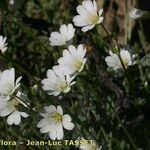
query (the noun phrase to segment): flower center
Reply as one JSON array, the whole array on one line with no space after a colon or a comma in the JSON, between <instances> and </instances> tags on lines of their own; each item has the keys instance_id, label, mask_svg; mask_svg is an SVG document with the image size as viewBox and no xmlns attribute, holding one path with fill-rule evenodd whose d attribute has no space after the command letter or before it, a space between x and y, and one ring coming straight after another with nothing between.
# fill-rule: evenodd
<instances>
[{"instance_id":1,"label":"flower center","mask_svg":"<svg viewBox=\"0 0 150 150\"><path fill-rule=\"evenodd\" d=\"M59 85L59 90L62 91L66 90L68 86L67 83L63 83Z\"/></svg>"},{"instance_id":2,"label":"flower center","mask_svg":"<svg viewBox=\"0 0 150 150\"><path fill-rule=\"evenodd\" d=\"M15 97L14 99L10 101L12 108L13 106L15 110L16 108L17 106L18 108L19 104L22 104L20 100L19 100Z\"/></svg>"},{"instance_id":3,"label":"flower center","mask_svg":"<svg viewBox=\"0 0 150 150\"><path fill-rule=\"evenodd\" d=\"M78 60L78 62L77 60L74 64L75 69L76 67L76 70L80 72L83 65L83 62Z\"/></svg>"},{"instance_id":4,"label":"flower center","mask_svg":"<svg viewBox=\"0 0 150 150\"><path fill-rule=\"evenodd\" d=\"M19 105L19 101L17 99L13 99L12 102L13 107L14 106L18 106Z\"/></svg>"},{"instance_id":5,"label":"flower center","mask_svg":"<svg viewBox=\"0 0 150 150\"><path fill-rule=\"evenodd\" d=\"M56 112L54 113L53 113L52 117L55 121L55 122L59 123L62 122L62 115L60 113Z\"/></svg>"},{"instance_id":6,"label":"flower center","mask_svg":"<svg viewBox=\"0 0 150 150\"><path fill-rule=\"evenodd\" d=\"M92 24L97 24L99 18L97 14L91 14L90 18L89 19Z\"/></svg>"},{"instance_id":7,"label":"flower center","mask_svg":"<svg viewBox=\"0 0 150 150\"><path fill-rule=\"evenodd\" d=\"M128 59L122 59L123 64L126 69L128 66Z\"/></svg>"}]
</instances>

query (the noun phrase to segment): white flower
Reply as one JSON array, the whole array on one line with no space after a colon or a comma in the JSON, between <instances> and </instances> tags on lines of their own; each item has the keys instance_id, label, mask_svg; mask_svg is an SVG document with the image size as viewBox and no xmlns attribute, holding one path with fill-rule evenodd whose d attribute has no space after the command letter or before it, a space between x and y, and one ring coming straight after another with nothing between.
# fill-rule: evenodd
<instances>
[{"instance_id":1,"label":"white flower","mask_svg":"<svg viewBox=\"0 0 150 150\"><path fill-rule=\"evenodd\" d=\"M65 76L61 67L62 66L54 66L53 68L48 70L47 73L47 78L42 80L42 88L46 91L47 91L49 95L51 95L58 96L61 92L66 93L70 91L72 85L76 83L71 81L75 78L73 77L68 76L70 75Z\"/></svg>"},{"instance_id":2,"label":"white flower","mask_svg":"<svg viewBox=\"0 0 150 150\"><path fill-rule=\"evenodd\" d=\"M75 16L73 19L74 24L79 27L83 27L82 30L84 32L85 32L92 29L96 24L100 24L103 20L105 18L101 16L103 12L103 9L100 9L98 13L97 6L97 4L95 0L91 1L92 0L84 0L82 3L82 5L78 5L76 9L79 15Z\"/></svg>"},{"instance_id":3,"label":"white flower","mask_svg":"<svg viewBox=\"0 0 150 150\"><path fill-rule=\"evenodd\" d=\"M67 42L71 40L74 36L75 32L75 29L71 23L67 25L64 25L66 24L61 25L60 30L59 28L60 33L58 32L52 32L49 38L50 44L52 46L59 46L67 44Z\"/></svg>"},{"instance_id":4,"label":"white flower","mask_svg":"<svg viewBox=\"0 0 150 150\"><path fill-rule=\"evenodd\" d=\"M118 55L112 52L110 49L109 54L110 56L108 56L105 58L105 60L107 64L109 67L112 67L114 70L117 70L117 69L123 69L123 65L124 65L125 68L127 69L128 66L135 64L134 60L133 60L134 59L133 56L131 56L131 54L129 53L130 52L124 49L122 49L120 50L120 58L119 57ZM121 63L121 60L122 60L122 63ZM123 62L123 65L122 65ZM120 59L121 58L121 60Z\"/></svg>"},{"instance_id":5,"label":"white flower","mask_svg":"<svg viewBox=\"0 0 150 150\"><path fill-rule=\"evenodd\" d=\"M140 18L142 15L142 11L140 9L134 8L129 12L129 16L134 19Z\"/></svg>"},{"instance_id":6,"label":"white flower","mask_svg":"<svg viewBox=\"0 0 150 150\"><path fill-rule=\"evenodd\" d=\"M90 143L83 144L79 146L79 149L82 150L101 150L102 148L102 146L98 147L95 141L91 142L93 143L88 142ZM80 139L84 141L86 139L82 138Z\"/></svg>"},{"instance_id":7,"label":"white flower","mask_svg":"<svg viewBox=\"0 0 150 150\"><path fill-rule=\"evenodd\" d=\"M28 106L22 101L20 96L23 94L20 94L20 90L17 94L17 96L12 99L8 101L3 98L3 99L4 100L0 99L0 116L3 117L8 116L7 121L8 124L11 125L16 124L14 125L19 125L21 121L21 116L25 118L28 117L27 113L23 112L20 112L18 109L18 108L20 105L26 107Z\"/></svg>"},{"instance_id":8,"label":"white flower","mask_svg":"<svg viewBox=\"0 0 150 150\"><path fill-rule=\"evenodd\" d=\"M9 2L12 6L14 4L14 0L10 0Z\"/></svg>"},{"instance_id":9,"label":"white flower","mask_svg":"<svg viewBox=\"0 0 150 150\"><path fill-rule=\"evenodd\" d=\"M85 53L86 55L86 49L82 46L84 45L79 45L76 49L75 46L71 45L68 48L68 50L64 50L63 53L63 57L59 58L58 61L59 65L61 66L63 70L65 75L70 75L76 72L81 72L83 69L86 62Z\"/></svg>"},{"instance_id":10,"label":"white flower","mask_svg":"<svg viewBox=\"0 0 150 150\"><path fill-rule=\"evenodd\" d=\"M2 36L0 36L0 49L3 54L7 49L7 43L6 42L7 38Z\"/></svg>"},{"instance_id":11,"label":"white flower","mask_svg":"<svg viewBox=\"0 0 150 150\"><path fill-rule=\"evenodd\" d=\"M21 83L19 83L22 77L19 77L16 81L15 83L15 69L13 68L9 69L8 69L0 73L0 96L9 97L19 88L20 84Z\"/></svg>"},{"instance_id":12,"label":"white flower","mask_svg":"<svg viewBox=\"0 0 150 150\"><path fill-rule=\"evenodd\" d=\"M57 108L53 105L49 105L51 106L45 107L44 108L46 112L47 113L41 113L41 116L45 117L39 121L37 125L38 128L42 128L40 130L41 133L48 133L50 138L50 139L54 140L56 139L60 140L63 139L64 134L63 129L64 127L67 130L72 130L74 128L74 124L70 121L72 120L70 116L71 115L65 114L63 116L63 111L61 106L57 106Z\"/></svg>"}]
</instances>

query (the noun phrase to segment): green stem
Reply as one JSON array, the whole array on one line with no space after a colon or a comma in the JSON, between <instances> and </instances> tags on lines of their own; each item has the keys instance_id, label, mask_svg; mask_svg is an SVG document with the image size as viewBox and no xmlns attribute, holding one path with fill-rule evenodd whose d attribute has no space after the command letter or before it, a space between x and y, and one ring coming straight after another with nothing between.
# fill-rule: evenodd
<instances>
[{"instance_id":1,"label":"green stem","mask_svg":"<svg viewBox=\"0 0 150 150\"><path fill-rule=\"evenodd\" d=\"M120 52L119 55L118 55L121 62L121 66L122 65L126 75L128 83L129 86L132 94L135 95L134 88L133 80L132 80L130 75L125 67L122 59L120 55Z\"/></svg>"},{"instance_id":2,"label":"green stem","mask_svg":"<svg viewBox=\"0 0 150 150\"><path fill-rule=\"evenodd\" d=\"M127 136L131 143L134 150L137 150L137 148L133 140L132 139L132 138L129 133L127 129L125 128L120 119L117 115L115 115L117 119L117 120L121 122L121 126L123 130Z\"/></svg>"},{"instance_id":3,"label":"green stem","mask_svg":"<svg viewBox=\"0 0 150 150\"><path fill-rule=\"evenodd\" d=\"M102 28L103 28L107 35L114 48L115 50L116 48L116 46L113 41L109 33L106 28L105 28L103 24L100 24Z\"/></svg>"},{"instance_id":4,"label":"green stem","mask_svg":"<svg viewBox=\"0 0 150 150\"><path fill-rule=\"evenodd\" d=\"M103 39L100 35L98 30L97 28L97 32L99 36L99 38L105 45L111 49L112 49L112 46L111 46L104 40ZM91 35L94 42L95 40L94 41L95 38L95 34L92 34L91 32Z\"/></svg>"},{"instance_id":5,"label":"green stem","mask_svg":"<svg viewBox=\"0 0 150 150\"><path fill-rule=\"evenodd\" d=\"M112 150L111 145L108 138L107 137L105 130L104 131L103 127L101 127L101 130L105 139L108 144L108 149L111 150L111 148Z\"/></svg>"},{"instance_id":6,"label":"green stem","mask_svg":"<svg viewBox=\"0 0 150 150\"><path fill-rule=\"evenodd\" d=\"M133 149L136 150L137 150L137 148L133 140L132 139L132 138L129 133L128 131L124 126L118 115L116 113L114 109L114 108L108 100L109 105L112 109L114 112L113 112L116 118L120 124L124 132L127 136L132 145Z\"/></svg>"},{"instance_id":7,"label":"green stem","mask_svg":"<svg viewBox=\"0 0 150 150\"><path fill-rule=\"evenodd\" d=\"M120 52L118 56L119 56L119 58L123 67L124 70L127 78L129 86L133 94L136 94L134 93L134 86L133 86L133 82L123 63L122 59L121 59ZM103 26L103 24L101 24L101 26L105 31L111 43L111 42L114 48L114 49L116 51L116 47L115 44L113 43L113 40L111 39L111 37L108 31L107 31L107 29ZM119 46L118 43L116 42L117 45ZM117 53L118 53L118 50L117 50ZM117 48L118 49L118 48Z\"/></svg>"},{"instance_id":8,"label":"green stem","mask_svg":"<svg viewBox=\"0 0 150 150\"><path fill-rule=\"evenodd\" d=\"M121 120L115 111L115 109L109 101L108 102L109 105L112 109L113 113L115 116L117 120L121 126L124 132L128 138L130 142L131 143L134 150L137 150L137 148L133 140L132 139L132 138L129 133L128 131L124 126ZM103 101L98 101L103 105L105 105L101 102ZM107 139L106 135L105 138L106 139Z\"/></svg>"},{"instance_id":9,"label":"green stem","mask_svg":"<svg viewBox=\"0 0 150 150\"><path fill-rule=\"evenodd\" d=\"M137 60L138 66L140 73L140 77L142 81L143 86L144 85L145 79L142 67L140 63L140 60L139 55L138 53Z\"/></svg>"}]
</instances>

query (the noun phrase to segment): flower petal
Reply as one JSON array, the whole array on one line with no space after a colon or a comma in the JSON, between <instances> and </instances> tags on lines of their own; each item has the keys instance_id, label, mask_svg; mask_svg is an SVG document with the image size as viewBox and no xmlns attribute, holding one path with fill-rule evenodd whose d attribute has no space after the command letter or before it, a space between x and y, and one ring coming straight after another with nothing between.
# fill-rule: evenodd
<instances>
[{"instance_id":1,"label":"flower petal","mask_svg":"<svg viewBox=\"0 0 150 150\"><path fill-rule=\"evenodd\" d=\"M8 124L11 125L13 124L18 125L20 124L21 120L20 112L16 110L17 111L15 111L10 115L8 116L7 121Z\"/></svg>"},{"instance_id":2,"label":"flower petal","mask_svg":"<svg viewBox=\"0 0 150 150\"><path fill-rule=\"evenodd\" d=\"M86 32L92 29L92 27L93 29L95 25L88 25L82 28L83 33L84 32Z\"/></svg>"},{"instance_id":3,"label":"flower petal","mask_svg":"<svg viewBox=\"0 0 150 150\"><path fill-rule=\"evenodd\" d=\"M64 115L63 116L63 127L68 130L72 130L74 128L74 124L71 122L71 118L70 115L66 114Z\"/></svg>"}]
</instances>

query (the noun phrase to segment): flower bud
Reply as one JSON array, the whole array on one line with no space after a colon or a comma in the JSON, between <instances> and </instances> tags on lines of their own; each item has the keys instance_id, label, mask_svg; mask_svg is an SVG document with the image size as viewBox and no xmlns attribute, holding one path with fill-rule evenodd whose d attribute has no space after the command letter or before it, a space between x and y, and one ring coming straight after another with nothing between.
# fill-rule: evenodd
<instances>
[{"instance_id":1,"label":"flower bud","mask_svg":"<svg viewBox=\"0 0 150 150\"><path fill-rule=\"evenodd\" d=\"M37 84L35 85L31 88L31 92L34 96L35 95L38 93L39 87Z\"/></svg>"},{"instance_id":2,"label":"flower bud","mask_svg":"<svg viewBox=\"0 0 150 150\"><path fill-rule=\"evenodd\" d=\"M129 16L133 19L137 19L140 18L143 14L142 10L135 8L134 8L129 12Z\"/></svg>"}]
</instances>

